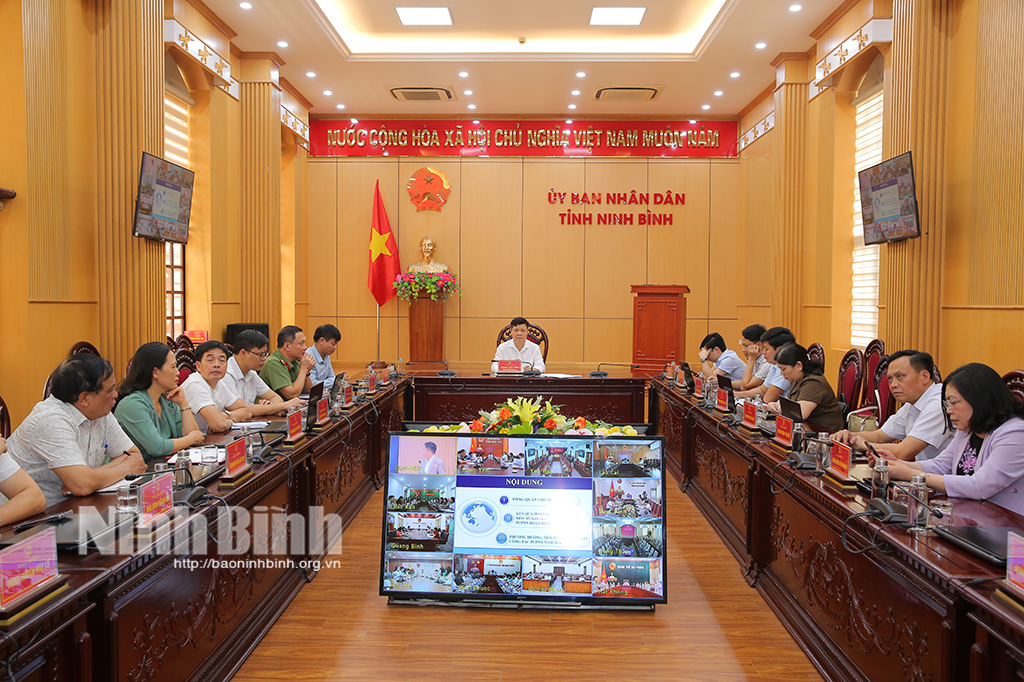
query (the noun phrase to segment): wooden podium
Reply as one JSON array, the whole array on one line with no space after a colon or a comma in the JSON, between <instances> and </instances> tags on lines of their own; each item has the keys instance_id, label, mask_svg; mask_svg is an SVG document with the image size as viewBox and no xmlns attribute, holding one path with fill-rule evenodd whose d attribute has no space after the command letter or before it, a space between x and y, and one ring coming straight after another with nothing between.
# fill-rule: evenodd
<instances>
[{"instance_id":1,"label":"wooden podium","mask_svg":"<svg viewBox=\"0 0 1024 682\"><path fill-rule=\"evenodd\" d=\"M690 290L686 285L633 285L630 290L635 295L633 318L633 353L632 362L639 366L633 370L634 376L660 373L670 361L682 362L684 355L686 319L686 302L684 297Z\"/></svg>"},{"instance_id":2,"label":"wooden podium","mask_svg":"<svg viewBox=\"0 0 1024 682\"><path fill-rule=\"evenodd\" d=\"M410 350L410 360L414 362L442 362L444 358L444 301L433 301L428 293L420 293L410 306L409 315Z\"/></svg>"}]
</instances>

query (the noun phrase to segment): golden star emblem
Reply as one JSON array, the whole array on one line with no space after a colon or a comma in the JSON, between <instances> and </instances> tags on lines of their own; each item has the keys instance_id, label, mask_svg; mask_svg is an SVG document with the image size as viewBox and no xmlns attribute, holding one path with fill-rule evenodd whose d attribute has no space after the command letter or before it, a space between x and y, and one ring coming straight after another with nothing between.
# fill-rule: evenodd
<instances>
[{"instance_id":1,"label":"golden star emblem","mask_svg":"<svg viewBox=\"0 0 1024 682\"><path fill-rule=\"evenodd\" d=\"M390 232L381 234L371 227L372 234L370 243L371 257L371 262L375 262L381 254L390 256L392 254L387 247L387 240L391 233Z\"/></svg>"}]
</instances>

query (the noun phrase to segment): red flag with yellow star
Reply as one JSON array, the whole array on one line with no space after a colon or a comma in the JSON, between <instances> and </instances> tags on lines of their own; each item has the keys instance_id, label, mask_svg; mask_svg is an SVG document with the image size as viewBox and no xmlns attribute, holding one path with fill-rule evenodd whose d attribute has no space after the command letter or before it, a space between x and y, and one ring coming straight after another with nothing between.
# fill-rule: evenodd
<instances>
[{"instance_id":1,"label":"red flag with yellow star","mask_svg":"<svg viewBox=\"0 0 1024 682\"><path fill-rule=\"evenodd\" d=\"M375 186L373 205L369 257L368 286L379 307L385 304L397 293L392 284L401 271L397 243L393 234L379 190L379 179Z\"/></svg>"}]
</instances>

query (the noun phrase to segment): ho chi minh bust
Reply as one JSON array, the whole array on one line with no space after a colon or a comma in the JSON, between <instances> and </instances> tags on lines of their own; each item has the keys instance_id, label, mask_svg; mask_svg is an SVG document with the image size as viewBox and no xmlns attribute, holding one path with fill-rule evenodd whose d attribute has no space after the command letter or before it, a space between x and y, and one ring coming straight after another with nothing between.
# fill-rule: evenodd
<instances>
[{"instance_id":1,"label":"ho chi minh bust","mask_svg":"<svg viewBox=\"0 0 1024 682\"><path fill-rule=\"evenodd\" d=\"M434 254L437 248L437 244L433 237L429 236L424 236L420 243L420 249L422 256L422 260L408 267L408 272L423 272L428 273L449 272L448 266L434 260Z\"/></svg>"}]
</instances>

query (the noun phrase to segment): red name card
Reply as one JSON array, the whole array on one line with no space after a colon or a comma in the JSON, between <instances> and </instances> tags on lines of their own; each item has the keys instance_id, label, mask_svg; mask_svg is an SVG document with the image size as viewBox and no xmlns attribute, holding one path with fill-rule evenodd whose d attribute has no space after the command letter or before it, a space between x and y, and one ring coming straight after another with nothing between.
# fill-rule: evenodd
<instances>
[{"instance_id":1,"label":"red name card","mask_svg":"<svg viewBox=\"0 0 1024 682\"><path fill-rule=\"evenodd\" d=\"M235 478L251 467L246 461L246 444L244 438L240 438L226 446L226 459L227 471L226 476L229 478Z\"/></svg>"},{"instance_id":2,"label":"red name card","mask_svg":"<svg viewBox=\"0 0 1024 682\"><path fill-rule=\"evenodd\" d=\"M698 398L703 396L703 379L698 376L695 379L695 394Z\"/></svg>"},{"instance_id":3,"label":"red name card","mask_svg":"<svg viewBox=\"0 0 1024 682\"><path fill-rule=\"evenodd\" d=\"M209 332L205 330L193 330L191 331L185 331L185 334L193 343L198 344L203 343L209 340Z\"/></svg>"},{"instance_id":4,"label":"red name card","mask_svg":"<svg viewBox=\"0 0 1024 682\"><path fill-rule=\"evenodd\" d=\"M518 373L522 372L522 362L519 360L497 360L497 369L498 373Z\"/></svg>"},{"instance_id":5,"label":"red name card","mask_svg":"<svg viewBox=\"0 0 1024 682\"><path fill-rule=\"evenodd\" d=\"M146 526L152 524L164 516L170 514L173 509L173 484L174 476L172 472L157 477L139 487L139 507L140 511L138 525Z\"/></svg>"},{"instance_id":6,"label":"red name card","mask_svg":"<svg viewBox=\"0 0 1024 682\"><path fill-rule=\"evenodd\" d=\"M850 473L852 454L851 449L849 446L833 441L831 448L831 455L830 459L829 470L842 479L846 479L850 478Z\"/></svg>"},{"instance_id":7,"label":"red name card","mask_svg":"<svg viewBox=\"0 0 1024 682\"><path fill-rule=\"evenodd\" d=\"M721 411L725 412L729 411L728 404L728 391L718 387L716 395L716 408Z\"/></svg>"},{"instance_id":8,"label":"red name card","mask_svg":"<svg viewBox=\"0 0 1024 682\"><path fill-rule=\"evenodd\" d=\"M54 528L49 528L11 546L0 552L0 608L6 609L11 604L31 593L48 582L57 578L57 554Z\"/></svg>"},{"instance_id":9,"label":"red name card","mask_svg":"<svg viewBox=\"0 0 1024 682\"><path fill-rule=\"evenodd\" d=\"M301 437L302 433L302 415L301 411L297 410L288 415L287 419L288 423L288 440L295 441Z\"/></svg>"},{"instance_id":10,"label":"red name card","mask_svg":"<svg viewBox=\"0 0 1024 682\"><path fill-rule=\"evenodd\" d=\"M328 420L329 416L329 398L322 398L317 405L317 423L322 424Z\"/></svg>"},{"instance_id":11,"label":"red name card","mask_svg":"<svg viewBox=\"0 0 1024 682\"><path fill-rule=\"evenodd\" d=\"M347 406L351 405L354 401L354 390L353 385L349 384L344 387L344 404Z\"/></svg>"},{"instance_id":12,"label":"red name card","mask_svg":"<svg viewBox=\"0 0 1024 682\"><path fill-rule=\"evenodd\" d=\"M792 447L793 420L779 415L776 419L776 440L787 447Z\"/></svg>"},{"instance_id":13,"label":"red name card","mask_svg":"<svg viewBox=\"0 0 1024 682\"><path fill-rule=\"evenodd\" d=\"M377 388L377 378L375 374L371 373L368 376L368 392L371 393L375 392Z\"/></svg>"},{"instance_id":14,"label":"red name card","mask_svg":"<svg viewBox=\"0 0 1024 682\"><path fill-rule=\"evenodd\" d=\"M749 402L745 402L743 407L744 409L744 425L755 429L757 425L757 409L754 403Z\"/></svg>"}]
</instances>

